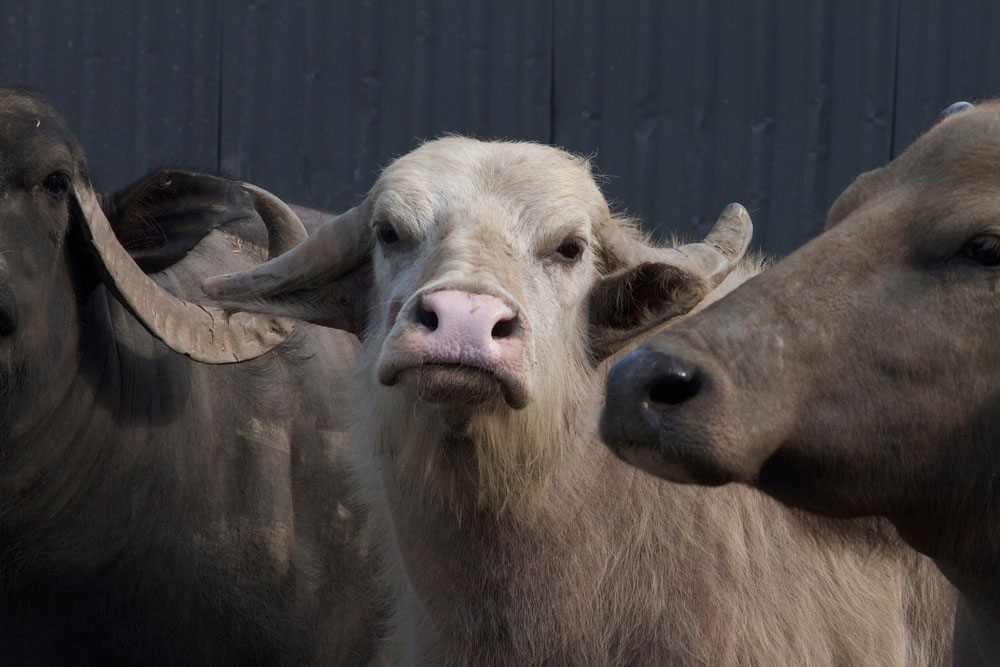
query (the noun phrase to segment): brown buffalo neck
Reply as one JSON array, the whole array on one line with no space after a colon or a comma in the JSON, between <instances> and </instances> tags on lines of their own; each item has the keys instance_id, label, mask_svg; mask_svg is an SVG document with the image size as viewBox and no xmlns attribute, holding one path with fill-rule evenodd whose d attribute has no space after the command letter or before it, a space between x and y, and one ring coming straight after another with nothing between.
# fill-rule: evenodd
<instances>
[{"instance_id":1,"label":"brown buffalo neck","mask_svg":"<svg viewBox=\"0 0 1000 667\"><path fill-rule=\"evenodd\" d=\"M949 455L940 468L927 475L933 482L919 481L909 486L905 502L893 508L889 515L902 537L915 548L930 557L968 601L971 609L981 614L993 614L1000 618L1000 499L1000 456L992 443L959 442L948 446Z\"/></svg>"}]
</instances>

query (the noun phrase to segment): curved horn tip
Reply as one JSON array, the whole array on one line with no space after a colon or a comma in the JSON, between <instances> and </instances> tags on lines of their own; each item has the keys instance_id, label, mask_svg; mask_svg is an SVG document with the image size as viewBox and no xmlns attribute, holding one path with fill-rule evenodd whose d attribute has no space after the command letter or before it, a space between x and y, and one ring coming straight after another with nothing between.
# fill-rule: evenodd
<instances>
[{"instance_id":1,"label":"curved horn tip","mask_svg":"<svg viewBox=\"0 0 1000 667\"><path fill-rule=\"evenodd\" d=\"M716 249L731 261L737 260L746 252L752 238L753 226L751 218L747 210L740 203L731 203L724 208L712 229L706 237L704 243Z\"/></svg>"},{"instance_id":2,"label":"curved horn tip","mask_svg":"<svg viewBox=\"0 0 1000 667\"><path fill-rule=\"evenodd\" d=\"M240 187L252 198L256 209L263 219L268 230L269 240L269 259L278 256L295 247L308 237L308 233L297 214L280 198L266 190L247 182L239 182Z\"/></svg>"},{"instance_id":3,"label":"curved horn tip","mask_svg":"<svg viewBox=\"0 0 1000 667\"><path fill-rule=\"evenodd\" d=\"M974 105L966 101L959 101L950 105L946 108L942 110L938 116L937 121L938 122L967 109L974 108Z\"/></svg>"},{"instance_id":4,"label":"curved horn tip","mask_svg":"<svg viewBox=\"0 0 1000 667\"><path fill-rule=\"evenodd\" d=\"M261 274L262 269L258 268L245 271L235 272L208 277L202 281L201 287L203 292L208 296L216 298L239 297L253 294L261 288L261 283L268 283L275 280L275 276L269 273Z\"/></svg>"},{"instance_id":5,"label":"curved horn tip","mask_svg":"<svg viewBox=\"0 0 1000 667\"><path fill-rule=\"evenodd\" d=\"M202 291L208 296L213 297L218 297L226 295L232 288L228 279L233 274L224 274L222 275L209 277L202 282L201 287Z\"/></svg>"}]
</instances>

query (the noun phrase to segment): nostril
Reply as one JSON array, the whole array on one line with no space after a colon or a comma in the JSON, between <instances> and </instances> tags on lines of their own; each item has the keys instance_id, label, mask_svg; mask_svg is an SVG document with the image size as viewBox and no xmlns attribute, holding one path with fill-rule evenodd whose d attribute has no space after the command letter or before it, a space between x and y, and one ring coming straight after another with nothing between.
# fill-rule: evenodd
<instances>
[{"instance_id":1,"label":"nostril","mask_svg":"<svg viewBox=\"0 0 1000 667\"><path fill-rule=\"evenodd\" d=\"M500 339L507 338L513 334L515 330L515 318L512 318L498 321L493 327L491 333L493 339Z\"/></svg>"},{"instance_id":2,"label":"nostril","mask_svg":"<svg viewBox=\"0 0 1000 667\"><path fill-rule=\"evenodd\" d=\"M677 365L672 365L667 370L659 375L649 387L646 393L646 403L651 409L661 411L671 406L679 405L689 400L698 394L702 386L702 380L700 375Z\"/></svg>"},{"instance_id":3,"label":"nostril","mask_svg":"<svg viewBox=\"0 0 1000 667\"><path fill-rule=\"evenodd\" d=\"M432 310L425 308L421 300L417 302L416 311L416 317L419 322L430 330L435 331L438 327L438 315Z\"/></svg>"}]
</instances>

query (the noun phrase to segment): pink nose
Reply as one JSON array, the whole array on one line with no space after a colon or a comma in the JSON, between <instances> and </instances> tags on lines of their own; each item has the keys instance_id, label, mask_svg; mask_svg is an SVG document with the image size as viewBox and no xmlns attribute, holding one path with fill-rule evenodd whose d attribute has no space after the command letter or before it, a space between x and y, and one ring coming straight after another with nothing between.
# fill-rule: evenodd
<instances>
[{"instance_id":1,"label":"pink nose","mask_svg":"<svg viewBox=\"0 0 1000 667\"><path fill-rule=\"evenodd\" d=\"M419 298L412 314L416 321L419 344L427 363L450 363L486 367L501 365L518 355L522 346L523 330L520 324L518 314L501 299L490 295L478 294L455 290L443 290L423 295Z\"/></svg>"}]
</instances>

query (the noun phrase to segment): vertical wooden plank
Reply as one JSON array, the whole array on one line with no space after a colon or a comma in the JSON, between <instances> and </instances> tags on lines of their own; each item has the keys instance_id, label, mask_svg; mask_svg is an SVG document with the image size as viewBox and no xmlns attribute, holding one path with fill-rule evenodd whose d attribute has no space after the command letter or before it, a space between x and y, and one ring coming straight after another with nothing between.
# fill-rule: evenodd
<instances>
[{"instance_id":1,"label":"vertical wooden plank","mask_svg":"<svg viewBox=\"0 0 1000 667\"><path fill-rule=\"evenodd\" d=\"M480 136L548 140L550 133L550 4L531 0L494 0L472 3L441 3L428 0L345 3L296 2L272 3L231 0L225 7L221 144L222 170L257 183L292 201L337 211L357 203L373 182L378 169L395 156L407 152L423 140L449 131Z\"/></svg>"},{"instance_id":2,"label":"vertical wooden plank","mask_svg":"<svg viewBox=\"0 0 1000 667\"><path fill-rule=\"evenodd\" d=\"M625 209L639 215L655 234L703 235L728 201L743 201L754 214L757 245L773 253L786 253L818 232L831 202L856 174L889 159L897 13L895 0L839 3L810 0L721 2L636 0L628 3L556 0L554 58L555 142L583 154L593 154L600 170L609 176L605 191Z\"/></svg>"},{"instance_id":3,"label":"vertical wooden plank","mask_svg":"<svg viewBox=\"0 0 1000 667\"><path fill-rule=\"evenodd\" d=\"M964 100L972 102L1000 96L1000 7L992 0L969 0L960 4L941 0L906 0L901 2L901 23L899 57L898 89L895 118L894 154L900 153L917 137L932 126L939 112L954 102Z\"/></svg>"},{"instance_id":4,"label":"vertical wooden plank","mask_svg":"<svg viewBox=\"0 0 1000 667\"><path fill-rule=\"evenodd\" d=\"M174 164L196 169L215 170L218 164L219 62L220 9L217 2L191 0L182 7L153 0L137 0L131 3L84 3L71 0L50 0L34 3L0 0L0 81L7 84L24 84L41 91L63 114L85 148L97 184L106 188L121 186L157 165Z\"/></svg>"}]
</instances>

